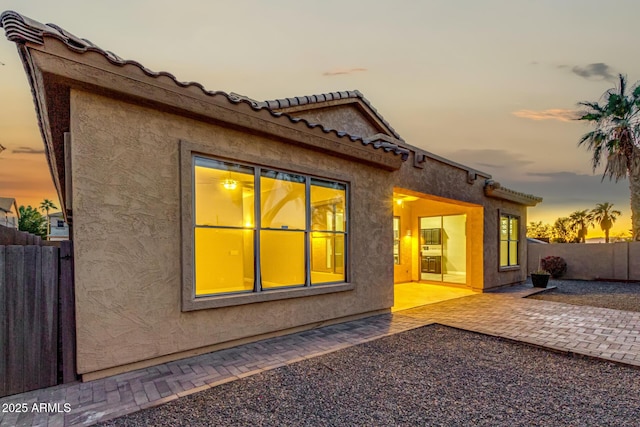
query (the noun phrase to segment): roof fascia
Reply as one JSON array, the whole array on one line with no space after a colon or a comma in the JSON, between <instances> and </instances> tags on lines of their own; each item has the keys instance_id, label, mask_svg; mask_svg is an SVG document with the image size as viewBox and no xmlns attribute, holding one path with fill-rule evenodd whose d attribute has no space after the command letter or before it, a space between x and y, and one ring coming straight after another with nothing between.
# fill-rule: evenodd
<instances>
[{"instance_id":1,"label":"roof fascia","mask_svg":"<svg viewBox=\"0 0 640 427\"><path fill-rule=\"evenodd\" d=\"M51 112L57 111L63 114L66 112L68 117L68 93L64 96L52 97L48 97L48 92L46 88L45 78L35 63L29 44L22 44L18 43L17 46L31 89L39 125L39 129L45 146L45 151L50 173L63 211L65 210L64 190L64 168L59 168L58 163L63 145L56 144L54 132L51 123ZM68 119L66 123L58 123L57 127L63 126L68 130Z\"/></svg>"},{"instance_id":2,"label":"roof fascia","mask_svg":"<svg viewBox=\"0 0 640 427\"><path fill-rule=\"evenodd\" d=\"M268 109L255 110L248 102L233 103L227 96L206 95L199 86L179 87L172 78L162 75L149 77L138 66L130 64L120 65L110 63L101 53L91 51L76 53L67 48L65 44L55 38L45 37L45 45L34 45L24 48L32 68L37 69L39 74L47 76L70 87L81 89L139 104L153 106L171 112L282 140L389 170L397 170L402 164L402 156L392 155L384 150L376 150L359 142L354 143L353 138L335 135L320 127L302 126L281 116L276 116Z\"/></svg>"},{"instance_id":3,"label":"roof fascia","mask_svg":"<svg viewBox=\"0 0 640 427\"><path fill-rule=\"evenodd\" d=\"M485 195L488 197L496 198L531 207L535 206L543 200L541 197L518 192L501 186L501 184L492 180L488 180L485 184L484 189Z\"/></svg>"}]
</instances>

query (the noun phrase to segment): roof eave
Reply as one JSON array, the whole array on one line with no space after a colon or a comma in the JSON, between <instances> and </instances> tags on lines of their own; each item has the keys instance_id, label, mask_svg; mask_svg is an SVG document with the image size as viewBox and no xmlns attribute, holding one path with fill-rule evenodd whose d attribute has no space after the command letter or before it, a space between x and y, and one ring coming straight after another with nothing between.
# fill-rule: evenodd
<instances>
[{"instance_id":1,"label":"roof eave","mask_svg":"<svg viewBox=\"0 0 640 427\"><path fill-rule=\"evenodd\" d=\"M9 10L0 15L0 23L5 29L8 39L17 44L30 84L51 173L63 208L65 199L64 178L63 135L52 135L51 124L59 125L53 118L50 124L48 118L52 111L62 110L68 112L69 88L77 88L128 101L161 108L166 111L231 127L304 146L308 148L389 170L397 170L408 156L408 150L398 147L376 147L360 138L257 106L255 102L247 98L216 91L207 91L201 84L180 82L172 75L165 72L157 73L147 69L135 61L125 61L112 53L104 50L51 24L44 25ZM67 89L67 93L46 94L47 82L53 82L58 87ZM66 104L66 108L48 108L50 102ZM63 126L68 132L68 122Z\"/></svg>"},{"instance_id":2,"label":"roof eave","mask_svg":"<svg viewBox=\"0 0 640 427\"><path fill-rule=\"evenodd\" d=\"M390 124L373 106L367 98L358 90L351 90L347 91L331 92L320 94L276 99L259 102L255 101L259 106L284 113L291 114L302 111L306 111L353 103L372 120L380 131L388 134L398 140L402 141L401 137L395 129Z\"/></svg>"},{"instance_id":3,"label":"roof eave","mask_svg":"<svg viewBox=\"0 0 640 427\"><path fill-rule=\"evenodd\" d=\"M63 156L62 149L62 143L57 151L52 128L48 123L50 123L49 110L65 111L62 109L48 106L46 92L44 89L45 83L45 78L39 71L31 54L31 50L29 44L21 43L17 43L17 48L24 67L31 90L38 121L38 125L44 145L49 170L63 211L65 210L64 168L58 166L59 159ZM68 129L68 122L62 125Z\"/></svg>"},{"instance_id":4,"label":"roof eave","mask_svg":"<svg viewBox=\"0 0 640 427\"><path fill-rule=\"evenodd\" d=\"M518 192L501 186L501 184L492 180L487 180L484 187L484 191L486 196L511 202L531 207L535 206L543 200L541 197Z\"/></svg>"}]
</instances>

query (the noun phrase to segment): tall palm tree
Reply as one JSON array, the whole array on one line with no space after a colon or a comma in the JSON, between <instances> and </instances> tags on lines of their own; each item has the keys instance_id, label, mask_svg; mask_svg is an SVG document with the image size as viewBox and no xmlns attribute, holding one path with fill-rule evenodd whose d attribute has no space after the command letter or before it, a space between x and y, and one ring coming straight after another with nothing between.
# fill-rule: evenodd
<instances>
[{"instance_id":1,"label":"tall palm tree","mask_svg":"<svg viewBox=\"0 0 640 427\"><path fill-rule=\"evenodd\" d=\"M600 165L602 158L607 158L603 178L608 177L617 181L628 177L631 196L630 201L632 216L632 231L634 240L640 241L640 87L638 83L628 90L625 75L619 74L619 87L610 89L603 94L604 103L592 102L581 102L577 105L584 107L578 120L584 120L594 125L595 129L582 137L578 145L585 145L588 150L593 151L592 163L594 171Z\"/></svg>"},{"instance_id":2,"label":"tall palm tree","mask_svg":"<svg viewBox=\"0 0 640 427\"><path fill-rule=\"evenodd\" d=\"M40 209L41 210L46 212L47 224L47 237L50 233L50 225L49 210L53 209L57 209L57 207L52 201L48 199L44 199L41 203L39 207Z\"/></svg>"},{"instance_id":3,"label":"tall palm tree","mask_svg":"<svg viewBox=\"0 0 640 427\"><path fill-rule=\"evenodd\" d=\"M605 232L605 242L609 244L609 232L617 218L622 213L618 210L613 210L613 204L606 202L604 203L598 203L595 208L591 210L590 215L594 223L599 224L600 228Z\"/></svg>"},{"instance_id":4,"label":"tall palm tree","mask_svg":"<svg viewBox=\"0 0 640 427\"><path fill-rule=\"evenodd\" d=\"M589 211L585 209L586 210L576 211L569 215L569 225L573 231L577 232L577 236L580 243L585 243L585 239L588 232L588 227L592 225L593 221L589 214Z\"/></svg>"}]
</instances>

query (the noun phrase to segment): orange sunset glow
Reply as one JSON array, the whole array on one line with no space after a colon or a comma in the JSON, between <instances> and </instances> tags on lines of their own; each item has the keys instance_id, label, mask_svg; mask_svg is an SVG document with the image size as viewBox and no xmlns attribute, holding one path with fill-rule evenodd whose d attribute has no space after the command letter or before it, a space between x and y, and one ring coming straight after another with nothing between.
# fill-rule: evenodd
<instances>
[{"instance_id":1,"label":"orange sunset glow","mask_svg":"<svg viewBox=\"0 0 640 427\"><path fill-rule=\"evenodd\" d=\"M260 100L352 89L360 90L408 143L493 175L493 179L512 189L544 198L544 202L529 210L528 220L552 224L557 218L607 201L623 212L611 232L612 236L628 234L631 227L628 182L601 181L602 169L592 171L590 153L576 143L591 128L576 120L578 101L598 101L606 90L613 87L618 73L627 74L630 84L640 80L640 59L629 50L629 41L637 39L635 17L640 16L640 2L624 2L624 14L606 2L568 0L564 2L448 1L412 2L372 2L361 0L331 0L315 3L288 0L227 2L184 0L176 7L173 2L143 0L104 2L69 0L59 2L7 0L1 5L44 23L53 23L123 58L137 61L152 70L172 72L180 81L197 81L210 90L234 92ZM14 44L3 39L0 44L0 144L6 148L0 155L0 197L16 198L18 205L38 206L45 197L59 204L49 171L28 81ZM590 228L588 239L605 235L599 228Z\"/></svg>"}]
</instances>

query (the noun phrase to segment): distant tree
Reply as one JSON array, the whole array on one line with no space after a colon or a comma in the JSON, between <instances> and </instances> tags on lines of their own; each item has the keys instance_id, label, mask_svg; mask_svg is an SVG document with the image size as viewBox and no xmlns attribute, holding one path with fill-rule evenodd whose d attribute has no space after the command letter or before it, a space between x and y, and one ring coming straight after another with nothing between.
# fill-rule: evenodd
<instances>
[{"instance_id":1,"label":"distant tree","mask_svg":"<svg viewBox=\"0 0 640 427\"><path fill-rule=\"evenodd\" d=\"M578 241L577 233L571 228L571 220L567 217L561 217L556 220L553 226L553 241L557 243L574 243Z\"/></svg>"},{"instance_id":2,"label":"distant tree","mask_svg":"<svg viewBox=\"0 0 640 427\"><path fill-rule=\"evenodd\" d=\"M39 206L42 211L46 212L47 226L46 225L47 230L46 231L48 236L50 233L50 229L49 210L52 209L57 209L57 207L52 201L48 199L44 199Z\"/></svg>"},{"instance_id":3,"label":"distant tree","mask_svg":"<svg viewBox=\"0 0 640 427\"><path fill-rule=\"evenodd\" d=\"M587 232L588 234L588 227L593 224L593 220L590 215L587 209L573 212L569 217L570 222L569 223L571 229L576 232L579 242L585 243Z\"/></svg>"},{"instance_id":4,"label":"distant tree","mask_svg":"<svg viewBox=\"0 0 640 427\"><path fill-rule=\"evenodd\" d=\"M610 229L611 229L618 216L623 214L618 210L613 210L613 204L606 202L604 203L598 203L595 208L591 210L590 215L594 223L598 224L605 233L605 242L609 243L610 239L609 238Z\"/></svg>"},{"instance_id":5,"label":"distant tree","mask_svg":"<svg viewBox=\"0 0 640 427\"><path fill-rule=\"evenodd\" d=\"M585 108L578 120L584 120L595 126L594 130L584 135L577 145L586 145L587 150L592 151L592 164L594 171L600 164L603 157L607 160L603 175L603 179L607 176L617 182L621 179L628 178L631 196L630 201L632 217L632 233L634 241L640 241L640 85L636 84L627 93L627 85L626 76L619 74L619 86L608 90L603 94L604 103L592 102L580 102L579 105Z\"/></svg>"},{"instance_id":6,"label":"distant tree","mask_svg":"<svg viewBox=\"0 0 640 427\"><path fill-rule=\"evenodd\" d=\"M552 227L548 224L543 224L541 220L538 222L530 222L527 228L527 237L538 239L543 239L549 241L553 238L553 231Z\"/></svg>"},{"instance_id":7,"label":"distant tree","mask_svg":"<svg viewBox=\"0 0 640 427\"><path fill-rule=\"evenodd\" d=\"M19 212L18 229L29 233L37 235L43 238L46 238L47 229L46 228L47 219L34 208L30 205L26 207L22 205L18 209Z\"/></svg>"},{"instance_id":8,"label":"distant tree","mask_svg":"<svg viewBox=\"0 0 640 427\"><path fill-rule=\"evenodd\" d=\"M631 242L632 240L631 235L625 232L620 232L612 235L610 241L613 242Z\"/></svg>"}]
</instances>

